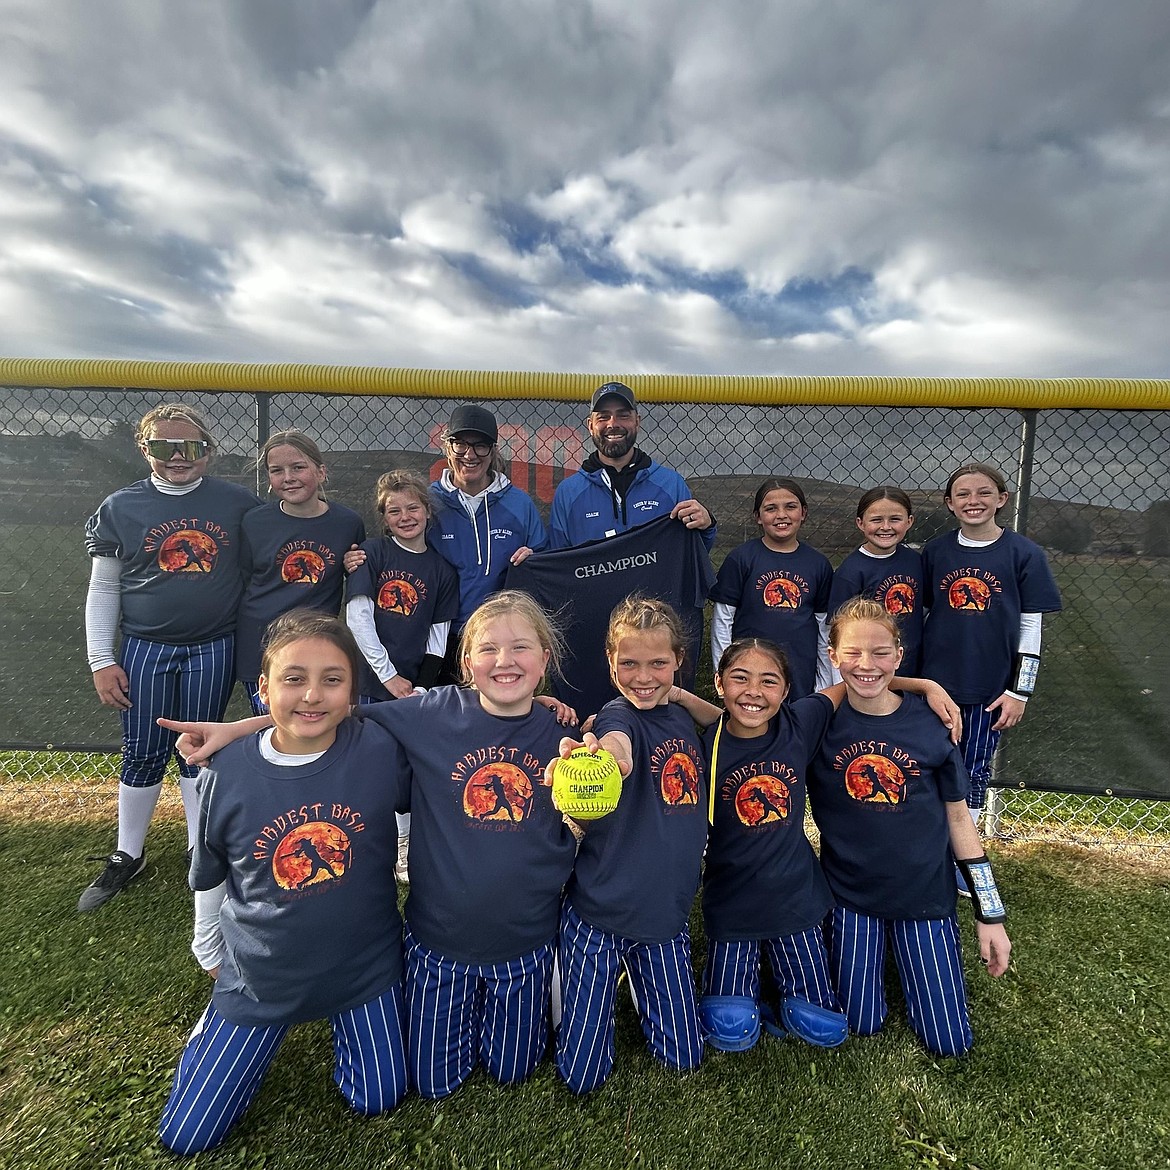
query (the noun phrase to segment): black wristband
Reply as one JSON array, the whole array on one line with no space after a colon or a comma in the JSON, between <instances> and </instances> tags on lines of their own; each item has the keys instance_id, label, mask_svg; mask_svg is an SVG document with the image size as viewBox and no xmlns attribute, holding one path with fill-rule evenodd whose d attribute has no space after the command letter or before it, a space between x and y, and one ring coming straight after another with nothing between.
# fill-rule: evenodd
<instances>
[{"instance_id":1,"label":"black wristband","mask_svg":"<svg viewBox=\"0 0 1170 1170\"><path fill-rule=\"evenodd\" d=\"M1016 655L1012 680L1008 689L1016 694L1023 696L1030 696L1034 693L1040 660L1040 655L1021 652Z\"/></svg>"},{"instance_id":2,"label":"black wristband","mask_svg":"<svg viewBox=\"0 0 1170 1170\"><path fill-rule=\"evenodd\" d=\"M984 855L977 858L964 860L956 859L955 863L965 878L972 900L973 912L977 920L988 924L1001 923L1006 920L1006 911L998 890L988 857Z\"/></svg>"}]
</instances>

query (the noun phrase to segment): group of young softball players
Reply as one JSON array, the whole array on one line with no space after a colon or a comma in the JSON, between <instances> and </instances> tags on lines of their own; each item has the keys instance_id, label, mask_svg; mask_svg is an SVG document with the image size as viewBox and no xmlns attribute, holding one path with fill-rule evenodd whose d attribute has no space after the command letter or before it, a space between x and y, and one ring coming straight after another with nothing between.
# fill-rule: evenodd
<instances>
[{"instance_id":1,"label":"group of young softball players","mask_svg":"<svg viewBox=\"0 0 1170 1170\"><path fill-rule=\"evenodd\" d=\"M933 1054L959 1056L972 1046L956 915L957 884L972 896L981 959L993 976L1007 970L1010 952L1002 904L975 825L1000 732L1019 721L1036 679L1043 615L1061 604L1042 549L996 522L1009 495L998 471L975 463L955 471L943 496L959 527L915 552L903 543L914 522L910 498L894 486L866 491L856 513L863 544L837 569L800 538L808 507L796 481L772 478L759 487L753 509L761 534L726 556L710 598L717 706L676 685L688 638L682 619L659 600L632 595L612 612L605 646L616 697L587 722L540 692L563 652L555 622L524 592L492 593L462 623L453 684L441 674L461 590L455 570L427 544L428 485L407 471L381 476L375 500L386 534L369 542L358 515L324 497L326 467L315 442L296 431L274 435L261 454L274 502L205 475L215 442L197 411L172 404L148 412L138 432L151 477L109 496L86 527L93 569L85 622L98 695L123 713L118 847L79 904L94 909L143 869L147 826L178 731L196 913L194 953L214 979L212 999L183 1050L159 1130L167 1147L186 1154L218 1145L249 1105L289 1026L328 1017L334 1033L334 1080L353 1109L369 1116L395 1107L410 1087L429 1099L453 1093L480 1063L502 1085L525 1080L543 1057L552 1027L557 1071L574 1094L597 1089L612 1071L618 980L626 980L652 1056L679 1071L697 1068L705 1049L745 1050L765 1031L828 1047L880 1030L886 1017L885 957L892 950L911 1028ZM575 824L553 806L554 762L580 745L612 752L626 780L615 812ZM687 924L699 886L708 956L696 990ZM244 681L256 715L235 724L220 724L233 678ZM409 835L409 890L402 919L396 897ZM820 833L819 858L804 833L806 802Z\"/></svg>"}]
</instances>

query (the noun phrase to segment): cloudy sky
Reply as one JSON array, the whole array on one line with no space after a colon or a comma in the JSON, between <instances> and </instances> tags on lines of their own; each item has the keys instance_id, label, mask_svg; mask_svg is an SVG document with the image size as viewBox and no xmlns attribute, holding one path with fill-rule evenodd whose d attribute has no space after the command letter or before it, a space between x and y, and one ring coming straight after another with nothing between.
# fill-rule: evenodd
<instances>
[{"instance_id":1,"label":"cloudy sky","mask_svg":"<svg viewBox=\"0 0 1170 1170\"><path fill-rule=\"evenodd\" d=\"M0 353L6 356L292 361L419 367L684 373L1165 376L1170 348L1170 7L1164 1L726 0L378 0L0 0Z\"/></svg>"}]
</instances>

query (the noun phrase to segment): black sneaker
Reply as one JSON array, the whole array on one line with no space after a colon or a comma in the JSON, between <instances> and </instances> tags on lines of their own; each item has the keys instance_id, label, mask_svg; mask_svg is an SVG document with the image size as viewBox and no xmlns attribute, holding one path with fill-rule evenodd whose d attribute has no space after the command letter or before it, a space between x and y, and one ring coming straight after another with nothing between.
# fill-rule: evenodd
<instances>
[{"instance_id":1,"label":"black sneaker","mask_svg":"<svg viewBox=\"0 0 1170 1170\"><path fill-rule=\"evenodd\" d=\"M141 873L145 865L145 853L136 859L123 851L116 851L107 857L100 855L90 856L87 860L102 860L106 862L104 870L83 892L78 903L78 911L89 911L101 906L120 892L132 880Z\"/></svg>"}]
</instances>

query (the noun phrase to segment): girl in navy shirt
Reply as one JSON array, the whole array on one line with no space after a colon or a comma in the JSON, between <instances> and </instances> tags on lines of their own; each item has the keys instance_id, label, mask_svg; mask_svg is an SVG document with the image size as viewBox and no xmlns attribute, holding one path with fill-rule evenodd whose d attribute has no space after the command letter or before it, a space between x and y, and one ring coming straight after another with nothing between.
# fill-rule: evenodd
<instances>
[{"instance_id":1,"label":"girl in navy shirt","mask_svg":"<svg viewBox=\"0 0 1170 1170\"><path fill-rule=\"evenodd\" d=\"M1034 687L1040 659L1042 614L1061 610L1061 598L1043 550L1033 541L999 525L996 518L1009 499L1004 478L993 467L974 463L960 468L949 478L943 499L961 527L929 542L922 551L929 611L924 631L922 672L941 683L962 707L964 730L962 752L970 780L967 802L975 820L984 806L993 757L1003 731L1021 722Z\"/></svg>"},{"instance_id":2,"label":"girl in navy shirt","mask_svg":"<svg viewBox=\"0 0 1170 1170\"><path fill-rule=\"evenodd\" d=\"M324 499L327 470L317 442L298 430L282 430L271 435L260 453L258 464L268 476L270 493L276 500L250 512L243 521L241 561L246 581L236 627L236 675L246 690L254 714L265 713L257 688L264 632L273 620L294 608L312 608L335 616L340 610L344 583L343 556L348 547L365 539L365 526L360 516L346 506Z\"/></svg>"},{"instance_id":3,"label":"girl in navy shirt","mask_svg":"<svg viewBox=\"0 0 1170 1170\"><path fill-rule=\"evenodd\" d=\"M752 636L773 640L785 650L791 670L791 699L803 697L832 681L824 651L825 627L833 569L825 556L797 538L809 511L803 490L793 479L773 478L759 485L752 508L762 535L734 549L723 562L709 598L715 603L711 626L712 661L717 663L732 640Z\"/></svg>"},{"instance_id":4,"label":"girl in navy shirt","mask_svg":"<svg viewBox=\"0 0 1170 1170\"><path fill-rule=\"evenodd\" d=\"M808 773L809 801L821 835L821 864L836 904L826 927L831 976L851 1030L862 1036L880 1031L887 1014L884 981L886 947L893 949L912 1029L929 1051L946 1057L969 1050L972 1040L960 954L953 865L957 863L972 885L981 957L990 974L998 977L1007 969L1011 945L1003 926L1004 913L990 868L964 802L967 776L958 750L937 718L914 696L902 697L889 687L902 658L897 624L879 603L858 597L835 613L830 630L830 655L844 682L848 697L834 716Z\"/></svg>"},{"instance_id":5,"label":"girl in navy shirt","mask_svg":"<svg viewBox=\"0 0 1170 1170\"><path fill-rule=\"evenodd\" d=\"M699 879L700 862L706 838L706 785L703 752L690 715L668 700L683 659L687 631L678 615L663 602L633 595L614 608L608 628L607 650L613 682L621 697L605 704L584 744L612 751L626 780L615 811L582 827L583 837L565 899L560 936L563 1014L557 1042L557 1068L573 1093L586 1093L604 1083L614 1064L615 995L619 971L625 966L652 1055L668 1067L684 1071L699 1066L702 1050L691 961L688 919ZM581 742L563 739L560 754L565 757Z\"/></svg>"},{"instance_id":6,"label":"girl in navy shirt","mask_svg":"<svg viewBox=\"0 0 1170 1170\"><path fill-rule=\"evenodd\" d=\"M372 1116L395 1107L407 1090L404 1038L402 925L395 896L394 813L408 802L405 771L393 766L396 744L376 725L348 718L356 696L358 654L351 633L338 618L305 609L285 614L271 627L258 687L273 726L223 748L199 775L199 828L189 878L197 894L196 955L215 981L212 998L182 1053L159 1127L163 1143L178 1153L193 1154L219 1145L247 1109L291 1025L327 1017L333 1028L334 1080L351 1109Z\"/></svg>"},{"instance_id":7,"label":"girl in navy shirt","mask_svg":"<svg viewBox=\"0 0 1170 1170\"><path fill-rule=\"evenodd\" d=\"M261 503L249 489L205 474L217 446L201 413L184 403L164 403L149 410L135 432L139 450L151 470L149 477L112 493L86 523L85 543L92 560L85 610L87 652L100 702L119 710L123 730L116 848L109 856L91 858L105 862L102 871L80 896L78 910L95 910L124 889L146 867L145 839L176 738L156 723L158 716L186 719L222 719L234 681L236 615L243 589L241 529L245 515ZM180 781L190 846L194 844L197 822L196 769L180 761Z\"/></svg>"},{"instance_id":8,"label":"girl in navy shirt","mask_svg":"<svg viewBox=\"0 0 1170 1170\"><path fill-rule=\"evenodd\" d=\"M853 596L864 596L879 601L898 621L904 652L898 674L916 676L919 670L925 592L921 554L903 544L914 520L911 499L902 489L893 485L870 488L861 497L857 506L856 523L864 538L861 546L845 558L834 574L830 595L829 612L833 612Z\"/></svg>"}]
</instances>

